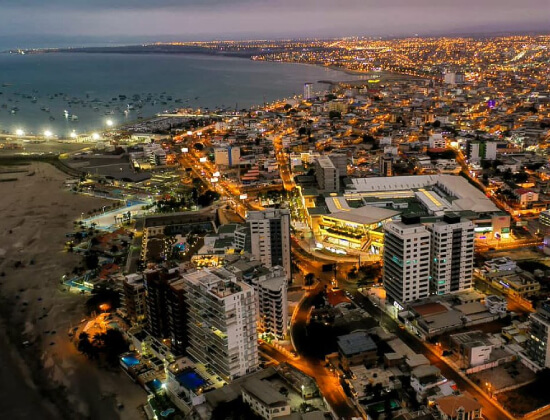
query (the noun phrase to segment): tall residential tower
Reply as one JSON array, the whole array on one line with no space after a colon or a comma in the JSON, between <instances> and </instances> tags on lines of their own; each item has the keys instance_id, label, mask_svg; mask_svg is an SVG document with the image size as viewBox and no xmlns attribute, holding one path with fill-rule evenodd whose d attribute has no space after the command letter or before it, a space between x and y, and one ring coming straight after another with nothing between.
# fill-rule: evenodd
<instances>
[{"instance_id":1,"label":"tall residential tower","mask_svg":"<svg viewBox=\"0 0 550 420\"><path fill-rule=\"evenodd\" d=\"M387 295L392 302L396 302L400 305L427 297L429 293L430 249L430 232L420 223L420 217L403 216L401 222L392 222L385 225L384 251L383 255L384 267L384 273L383 280Z\"/></svg>"},{"instance_id":2,"label":"tall residential tower","mask_svg":"<svg viewBox=\"0 0 550 420\"><path fill-rule=\"evenodd\" d=\"M252 254L267 267L282 266L288 279L291 279L291 256L290 233L290 211L287 209L268 209L261 211L249 211L246 219L250 229L250 245Z\"/></svg>"},{"instance_id":3,"label":"tall residential tower","mask_svg":"<svg viewBox=\"0 0 550 420\"><path fill-rule=\"evenodd\" d=\"M466 290L472 288L472 279L474 260L474 226L472 222L452 213L444 215L443 220L427 226L431 234L431 256L430 260L431 268L431 291L440 295Z\"/></svg>"}]
</instances>

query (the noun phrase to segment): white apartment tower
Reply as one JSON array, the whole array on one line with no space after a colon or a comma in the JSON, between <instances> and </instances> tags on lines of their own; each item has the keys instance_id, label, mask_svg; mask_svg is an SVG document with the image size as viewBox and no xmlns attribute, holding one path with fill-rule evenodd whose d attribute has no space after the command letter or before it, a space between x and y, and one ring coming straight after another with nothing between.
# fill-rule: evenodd
<instances>
[{"instance_id":1,"label":"white apartment tower","mask_svg":"<svg viewBox=\"0 0 550 420\"><path fill-rule=\"evenodd\" d=\"M308 100L313 98L313 84L311 83L305 83L304 85L303 98L304 100Z\"/></svg>"},{"instance_id":2,"label":"white apartment tower","mask_svg":"<svg viewBox=\"0 0 550 420\"><path fill-rule=\"evenodd\" d=\"M474 260L474 225L470 220L462 219L458 215L451 213L445 215L442 220L427 227L431 234L431 292L441 295L466 290L472 288L472 279Z\"/></svg>"},{"instance_id":3,"label":"white apartment tower","mask_svg":"<svg viewBox=\"0 0 550 420\"><path fill-rule=\"evenodd\" d=\"M396 302L400 305L430 296L429 295L430 257L430 234L424 225L420 224L420 217L403 216L401 222L392 222L385 225L384 254L383 252L384 270L383 280L387 295L391 301Z\"/></svg>"},{"instance_id":4,"label":"white apartment tower","mask_svg":"<svg viewBox=\"0 0 550 420\"><path fill-rule=\"evenodd\" d=\"M187 321L188 338L189 346L186 350L190 356L201 363L207 364L222 377L229 381L254 371L258 366L258 353L256 324L258 316L256 302L256 295L252 286L240 281L228 270L222 268L214 270L205 269L183 275L185 295L188 308Z\"/></svg>"},{"instance_id":5,"label":"white apartment tower","mask_svg":"<svg viewBox=\"0 0 550 420\"><path fill-rule=\"evenodd\" d=\"M290 211L287 209L267 209L262 211L250 211L247 215L247 220L250 230L250 242L251 252L257 260L261 261L266 267L282 266L288 279L291 279L291 256L290 233Z\"/></svg>"}]
</instances>

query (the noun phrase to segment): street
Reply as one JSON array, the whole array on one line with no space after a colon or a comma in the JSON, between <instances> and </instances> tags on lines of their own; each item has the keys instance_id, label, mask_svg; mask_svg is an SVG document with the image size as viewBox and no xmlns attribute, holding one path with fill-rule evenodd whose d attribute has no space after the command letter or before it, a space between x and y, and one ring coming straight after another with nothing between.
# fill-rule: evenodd
<instances>
[{"instance_id":1,"label":"street","mask_svg":"<svg viewBox=\"0 0 550 420\"><path fill-rule=\"evenodd\" d=\"M369 299L357 292L354 295L354 301L357 303L371 315L390 327L391 331L415 352L420 353L427 357L431 364L439 368L443 376L455 382L460 390L469 394L479 402L483 407L483 414L484 418L491 420L509 419L510 417L498 407L483 393L481 393L468 382L441 358L433 353L425 344L425 343L409 333L405 330L400 329L397 323L388 315L380 309L374 306Z\"/></svg>"}]
</instances>

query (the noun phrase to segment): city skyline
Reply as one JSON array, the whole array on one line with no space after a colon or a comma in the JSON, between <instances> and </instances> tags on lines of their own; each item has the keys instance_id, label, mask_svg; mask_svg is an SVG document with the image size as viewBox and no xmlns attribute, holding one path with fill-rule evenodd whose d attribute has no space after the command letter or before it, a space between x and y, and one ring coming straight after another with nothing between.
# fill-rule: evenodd
<instances>
[{"instance_id":1,"label":"city skyline","mask_svg":"<svg viewBox=\"0 0 550 420\"><path fill-rule=\"evenodd\" d=\"M8 0L3 3L0 21L0 39L10 40L38 37L76 37L75 44L96 40L100 43L115 43L176 40L307 37L378 36L390 37L528 31L544 31L550 28L544 12L550 8L545 0L475 2L470 0L454 4L443 4L430 0L416 1L412 4L398 0L386 2L347 0L337 2L302 0L294 3L286 0L252 2L248 0L235 0L230 2L218 0L177 2L170 0L152 3L137 1L118 0L113 2L101 1L92 3L57 0L45 4L32 0L18 1Z\"/></svg>"}]
</instances>

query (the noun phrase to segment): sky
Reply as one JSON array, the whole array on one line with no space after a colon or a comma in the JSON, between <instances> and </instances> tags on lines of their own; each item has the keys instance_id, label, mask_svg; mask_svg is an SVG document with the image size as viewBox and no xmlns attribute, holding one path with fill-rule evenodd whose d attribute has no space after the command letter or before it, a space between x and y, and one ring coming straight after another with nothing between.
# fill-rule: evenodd
<instances>
[{"instance_id":1,"label":"sky","mask_svg":"<svg viewBox=\"0 0 550 420\"><path fill-rule=\"evenodd\" d=\"M133 39L144 41L230 39L254 39L300 37L383 36L433 35L529 31L550 31L550 0L251 0L0 0L0 40L27 40L53 37L73 39L76 44L91 37L112 42L122 42Z\"/></svg>"}]
</instances>

